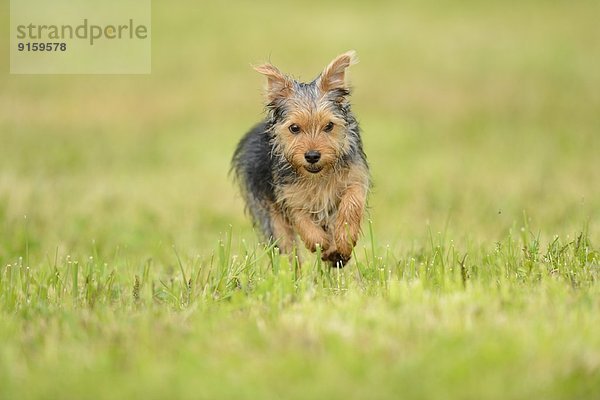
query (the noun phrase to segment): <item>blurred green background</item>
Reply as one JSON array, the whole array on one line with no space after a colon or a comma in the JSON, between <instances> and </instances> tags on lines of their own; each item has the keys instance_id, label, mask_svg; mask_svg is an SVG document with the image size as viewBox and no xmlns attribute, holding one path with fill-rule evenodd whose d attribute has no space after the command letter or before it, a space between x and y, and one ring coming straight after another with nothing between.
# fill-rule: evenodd
<instances>
[{"instance_id":1,"label":"blurred green background","mask_svg":"<svg viewBox=\"0 0 600 400\"><path fill-rule=\"evenodd\" d=\"M9 76L7 59L0 74L0 398L249 398L368 398L547 399L598 398L600 383L600 305L598 256L600 204L600 1L477 1L211 2L153 2L152 75L142 76ZM310 81L335 55L354 48L362 62L351 68L354 110L360 120L374 182L369 211L374 231L373 250L368 237L358 244L358 254L344 271L322 269L307 262L299 276L282 259L252 258L261 253L237 189L227 174L233 149L244 132L262 118L262 78L250 66L268 60L292 75ZM8 24L0 24L0 54L8 54ZM234 240L230 254L225 236L231 227Z\"/></svg>"},{"instance_id":2,"label":"blurred green background","mask_svg":"<svg viewBox=\"0 0 600 400\"><path fill-rule=\"evenodd\" d=\"M411 247L430 227L434 232L446 230L455 238L478 243L496 241L527 216L543 237L574 234L590 222L590 236L597 241L600 210L600 52L598 22L600 3L596 1L481 1L211 2L183 1L153 4L152 75L142 76L9 76L6 61L0 84L0 265L24 253L26 236L31 257L43 261L47 254L88 254L94 246L101 254L112 254L117 247L134 257L171 255L172 243L191 253L206 253L230 224L243 239L255 241L240 198L228 174L230 157L237 141L248 128L262 118L262 78L249 66L268 60L298 78L312 80L335 55L354 48L362 61L351 70L354 109L360 121L375 184L370 200L370 214L379 243L399 250ZM3 25L0 51L8 55L8 29Z\"/></svg>"}]
</instances>

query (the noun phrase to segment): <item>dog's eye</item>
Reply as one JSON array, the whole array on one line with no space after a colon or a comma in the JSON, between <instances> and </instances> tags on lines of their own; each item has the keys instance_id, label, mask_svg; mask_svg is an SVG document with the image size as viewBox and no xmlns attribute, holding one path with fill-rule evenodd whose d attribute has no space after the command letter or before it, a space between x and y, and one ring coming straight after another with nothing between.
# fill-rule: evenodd
<instances>
[{"instance_id":1,"label":"dog's eye","mask_svg":"<svg viewBox=\"0 0 600 400\"><path fill-rule=\"evenodd\" d=\"M300 133L301 129L300 128L297 124L294 124L290 125L289 128L288 128L290 132L296 134Z\"/></svg>"},{"instance_id":2,"label":"dog's eye","mask_svg":"<svg viewBox=\"0 0 600 400\"><path fill-rule=\"evenodd\" d=\"M329 122L324 128L325 133L326 132L330 132L332 131L334 127L334 123L333 122Z\"/></svg>"}]
</instances>

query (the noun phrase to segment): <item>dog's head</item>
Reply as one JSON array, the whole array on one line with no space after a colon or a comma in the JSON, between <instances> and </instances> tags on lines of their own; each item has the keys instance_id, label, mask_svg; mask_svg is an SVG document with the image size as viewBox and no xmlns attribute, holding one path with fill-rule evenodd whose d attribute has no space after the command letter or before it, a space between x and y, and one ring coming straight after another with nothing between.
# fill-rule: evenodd
<instances>
[{"instance_id":1,"label":"dog's head","mask_svg":"<svg viewBox=\"0 0 600 400\"><path fill-rule=\"evenodd\" d=\"M278 154L290 163L298 174L305 176L318 176L335 168L338 163L346 158L359 141L357 124L351 112L349 100L350 90L346 81L346 68L357 62L355 52L350 51L336 57L315 80L309 83L299 82L284 74L272 64L266 64L255 67L256 70L267 77L266 98L267 102L269 133L272 137Z\"/></svg>"}]
</instances>

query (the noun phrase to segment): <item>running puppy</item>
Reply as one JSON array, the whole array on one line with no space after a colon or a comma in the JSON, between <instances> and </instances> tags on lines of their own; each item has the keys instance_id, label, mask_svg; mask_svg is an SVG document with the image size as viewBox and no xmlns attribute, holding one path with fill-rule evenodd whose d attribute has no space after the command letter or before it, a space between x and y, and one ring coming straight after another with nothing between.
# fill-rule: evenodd
<instances>
[{"instance_id":1,"label":"running puppy","mask_svg":"<svg viewBox=\"0 0 600 400\"><path fill-rule=\"evenodd\" d=\"M360 233L367 195L370 185L369 169L363 149L358 124L349 103L350 90L345 78L346 69L357 62L354 50L337 56L316 79L309 83L299 82L284 74L271 64L258 65L255 70L267 77L266 118L243 137L235 150L232 166L254 224L269 241L275 241L282 252L289 253L294 249L296 233L310 251L315 252L319 245L322 250L322 258L336 267L343 267L349 260Z\"/></svg>"}]
</instances>

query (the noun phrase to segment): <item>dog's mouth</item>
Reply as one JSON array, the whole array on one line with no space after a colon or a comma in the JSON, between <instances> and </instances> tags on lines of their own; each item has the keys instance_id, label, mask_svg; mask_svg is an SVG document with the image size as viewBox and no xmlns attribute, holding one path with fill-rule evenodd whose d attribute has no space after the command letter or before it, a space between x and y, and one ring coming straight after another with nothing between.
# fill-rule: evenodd
<instances>
[{"instance_id":1,"label":"dog's mouth","mask_svg":"<svg viewBox=\"0 0 600 400\"><path fill-rule=\"evenodd\" d=\"M304 166L304 168L309 172L313 174L316 174L320 172L323 168L324 167L313 165Z\"/></svg>"}]
</instances>

